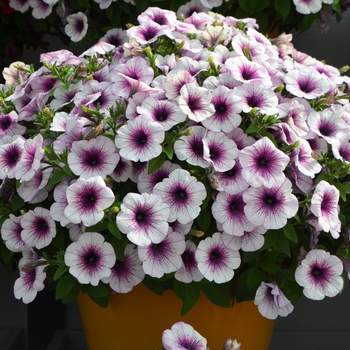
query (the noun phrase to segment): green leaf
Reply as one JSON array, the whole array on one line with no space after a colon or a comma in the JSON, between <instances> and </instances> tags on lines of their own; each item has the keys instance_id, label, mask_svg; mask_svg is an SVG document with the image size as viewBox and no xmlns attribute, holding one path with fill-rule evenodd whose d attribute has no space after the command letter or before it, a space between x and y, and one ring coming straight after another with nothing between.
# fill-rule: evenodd
<instances>
[{"instance_id":1,"label":"green leaf","mask_svg":"<svg viewBox=\"0 0 350 350\"><path fill-rule=\"evenodd\" d=\"M288 0L275 0L274 5L276 12L277 12L281 15L283 20L285 20L287 17L290 11L291 6L291 2Z\"/></svg>"},{"instance_id":2,"label":"green leaf","mask_svg":"<svg viewBox=\"0 0 350 350\"><path fill-rule=\"evenodd\" d=\"M85 228L85 232L100 232L105 230L108 229L108 225L109 223L105 220L103 220L95 225L88 227Z\"/></svg>"},{"instance_id":3,"label":"green leaf","mask_svg":"<svg viewBox=\"0 0 350 350\"><path fill-rule=\"evenodd\" d=\"M183 283L176 280L174 280L173 288L177 296L182 300L182 304L181 315L182 316L188 312L197 302L199 300L201 289L200 285L201 284L192 282L193 283Z\"/></svg>"},{"instance_id":4,"label":"green leaf","mask_svg":"<svg viewBox=\"0 0 350 350\"><path fill-rule=\"evenodd\" d=\"M12 210L13 212L18 210L22 208L24 204L24 202L22 198L17 194L13 197L13 199L11 203Z\"/></svg>"},{"instance_id":5,"label":"green leaf","mask_svg":"<svg viewBox=\"0 0 350 350\"><path fill-rule=\"evenodd\" d=\"M245 262L243 263L249 262L255 259L263 253L259 250L259 251L249 252L245 252L241 253L243 254L242 258L242 262Z\"/></svg>"},{"instance_id":6,"label":"green leaf","mask_svg":"<svg viewBox=\"0 0 350 350\"><path fill-rule=\"evenodd\" d=\"M284 233L287 238L293 242L297 243L298 241L298 239L294 226L288 223L283 228Z\"/></svg>"},{"instance_id":7,"label":"green leaf","mask_svg":"<svg viewBox=\"0 0 350 350\"><path fill-rule=\"evenodd\" d=\"M65 265L61 265L63 266L59 266L56 271L53 278L54 281L58 280L60 277L68 271L69 267Z\"/></svg>"},{"instance_id":8,"label":"green leaf","mask_svg":"<svg viewBox=\"0 0 350 350\"><path fill-rule=\"evenodd\" d=\"M281 231L278 231L277 238L274 244L273 245L274 251L275 249L278 253L279 252L286 254L289 258L291 255L289 241Z\"/></svg>"},{"instance_id":9,"label":"green leaf","mask_svg":"<svg viewBox=\"0 0 350 350\"><path fill-rule=\"evenodd\" d=\"M248 270L247 279L247 285L250 290L252 290L260 281L260 277L261 275L260 270L257 266L253 266Z\"/></svg>"},{"instance_id":10,"label":"green leaf","mask_svg":"<svg viewBox=\"0 0 350 350\"><path fill-rule=\"evenodd\" d=\"M268 260L269 261L265 261L261 262L259 266L265 271L268 272L276 272L280 271L280 269L276 263L274 261Z\"/></svg>"},{"instance_id":11,"label":"green leaf","mask_svg":"<svg viewBox=\"0 0 350 350\"><path fill-rule=\"evenodd\" d=\"M5 264L8 264L12 257L13 257L14 253L8 249L4 243L2 242L0 242L0 255L2 258Z\"/></svg>"},{"instance_id":12,"label":"green leaf","mask_svg":"<svg viewBox=\"0 0 350 350\"><path fill-rule=\"evenodd\" d=\"M302 295L303 287L299 286L294 280L294 282L290 280L286 280L283 285L282 291L286 298L291 301L292 304L294 304L299 300Z\"/></svg>"},{"instance_id":13,"label":"green leaf","mask_svg":"<svg viewBox=\"0 0 350 350\"><path fill-rule=\"evenodd\" d=\"M147 0L135 0L136 9L137 13L140 13L146 10L148 6L149 1Z\"/></svg>"},{"instance_id":14,"label":"green leaf","mask_svg":"<svg viewBox=\"0 0 350 350\"><path fill-rule=\"evenodd\" d=\"M105 11L107 17L111 22L113 18L113 12L114 6L109 6Z\"/></svg>"},{"instance_id":15,"label":"green leaf","mask_svg":"<svg viewBox=\"0 0 350 350\"><path fill-rule=\"evenodd\" d=\"M109 286L100 282L97 286L92 286L94 285L88 284L86 287L86 291L90 297L97 298L103 298L107 296L108 297L110 293Z\"/></svg>"},{"instance_id":16,"label":"green leaf","mask_svg":"<svg viewBox=\"0 0 350 350\"><path fill-rule=\"evenodd\" d=\"M164 283L160 281L158 281L151 279L144 279L143 283L153 292L159 295L162 295L165 289L164 287Z\"/></svg>"},{"instance_id":17,"label":"green leaf","mask_svg":"<svg viewBox=\"0 0 350 350\"><path fill-rule=\"evenodd\" d=\"M339 1L334 1L332 5L333 10L337 13L341 15L342 13L341 5L340 5Z\"/></svg>"},{"instance_id":18,"label":"green leaf","mask_svg":"<svg viewBox=\"0 0 350 350\"><path fill-rule=\"evenodd\" d=\"M346 188L340 183L334 183L334 186L339 190L340 196L343 200L345 202L346 202L346 198L347 192Z\"/></svg>"},{"instance_id":19,"label":"green leaf","mask_svg":"<svg viewBox=\"0 0 350 350\"><path fill-rule=\"evenodd\" d=\"M90 1L88 0L78 0L79 7L85 9L89 9L91 8L90 3ZM111 5L110 7L112 7Z\"/></svg>"},{"instance_id":20,"label":"green leaf","mask_svg":"<svg viewBox=\"0 0 350 350\"><path fill-rule=\"evenodd\" d=\"M62 299L63 298L69 294L72 290L75 283L78 283L76 279L71 275L66 275L59 279L56 289L56 300Z\"/></svg>"},{"instance_id":21,"label":"green leaf","mask_svg":"<svg viewBox=\"0 0 350 350\"><path fill-rule=\"evenodd\" d=\"M231 303L230 293L229 290L228 285L227 283L221 284L212 283L210 284L205 284L201 283L201 288L203 292L208 298L210 301L219 306L224 307L230 307Z\"/></svg>"},{"instance_id":22,"label":"green leaf","mask_svg":"<svg viewBox=\"0 0 350 350\"><path fill-rule=\"evenodd\" d=\"M115 222L110 221L108 224L108 230L113 236L119 240L123 239L122 238L122 236L121 232L117 226Z\"/></svg>"},{"instance_id":23,"label":"green leaf","mask_svg":"<svg viewBox=\"0 0 350 350\"><path fill-rule=\"evenodd\" d=\"M304 15L303 18L302 22L300 24L300 29L301 31L305 31L310 28L313 23L318 20L319 16L319 13L314 13L316 14L311 13L311 14Z\"/></svg>"},{"instance_id":24,"label":"green leaf","mask_svg":"<svg viewBox=\"0 0 350 350\"><path fill-rule=\"evenodd\" d=\"M92 300L98 305L103 308L106 308L108 306L109 300L109 296L110 295L99 298L94 297L90 296L91 300Z\"/></svg>"},{"instance_id":25,"label":"green leaf","mask_svg":"<svg viewBox=\"0 0 350 350\"><path fill-rule=\"evenodd\" d=\"M247 129L246 128L246 133L249 134L251 134L257 132L259 129L258 125L257 125L253 123L252 124L251 123Z\"/></svg>"},{"instance_id":26,"label":"green leaf","mask_svg":"<svg viewBox=\"0 0 350 350\"><path fill-rule=\"evenodd\" d=\"M61 300L61 302L65 304L73 302L77 298L79 293L80 293L81 289L81 285L76 281L73 286L73 287L69 293L64 297Z\"/></svg>"},{"instance_id":27,"label":"green leaf","mask_svg":"<svg viewBox=\"0 0 350 350\"><path fill-rule=\"evenodd\" d=\"M172 160L174 153L173 148L171 146L167 145L163 147L163 152L165 153L169 160Z\"/></svg>"},{"instance_id":28,"label":"green leaf","mask_svg":"<svg viewBox=\"0 0 350 350\"><path fill-rule=\"evenodd\" d=\"M148 174L152 174L153 173L161 167L164 163L166 159L166 157L164 153L161 153L158 157L151 159L148 164Z\"/></svg>"},{"instance_id":29,"label":"green leaf","mask_svg":"<svg viewBox=\"0 0 350 350\"><path fill-rule=\"evenodd\" d=\"M263 247L260 249L263 250L272 247L277 239L277 231L273 230L270 230L266 232L265 237L265 241Z\"/></svg>"},{"instance_id":30,"label":"green leaf","mask_svg":"<svg viewBox=\"0 0 350 350\"><path fill-rule=\"evenodd\" d=\"M270 0L238 0L239 4L240 7L249 14L251 15L261 11L266 8L269 4Z\"/></svg>"},{"instance_id":31,"label":"green leaf","mask_svg":"<svg viewBox=\"0 0 350 350\"><path fill-rule=\"evenodd\" d=\"M113 236L111 243L113 247L116 254L118 260L123 261L124 259L125 248L129 242L125 235L124 235L120 238L122 239L118 239L114 237Z\"/></svg>"},{"instance_id":32,"label":"green leaf","mask_svg":"<svg viewBox=\"0 0 350 350\"><path fill-rule=\"evenodd\" d=\"M67 175L72 176L73 176L73 175L70 169L66 164L62 169Z\"/></svg>"},{"instance_id":33,"label":"green leaf","mask_svg":"<svg viewBox=\"0 0 350 350\"><path fill-rule=\"evenodd\" d=\"M48 181L48 186L53 186L59 183L67 176L66 172L62 169L61 169L57 171L56 171L52 176L49 182Z\"/></svg>"},{"instance_id":34,"label":"green leaf","mask_svg":"<svg viewBox=\"0 0 350 350\"><path fill-rule=\"evenodd\" d=\"M330 179L330 175L326 174L320 174L320 176L319 174L315 180L315 184L318 184L320 181L325 180L323 181L328 181Z\"/></svg>"},{"instance_id":35,"label":"green leaf","mask_svg":"<svg viewBox=\"0 0 350 350\"><path fill-rule=\"evenodd\" d=\"M257 22L259 25L259 31L264 32L268 29L269 21L269 19L267 15L264 11L260 11L262 12L258 12L254 13L254 17L256 18Z\"/></svg>"},{"instance_id":36,"label":"green leaf","mask_svg":"<svg viewBox=\"0 0 350 350\"><path fill-rule=\"evenodd\" d=\"M196 219L196 221L202 231L206 232L209 226L210 226L211 218L211 213L207 210L202 210L199 215Z\"/></svg>"}]
</instances>

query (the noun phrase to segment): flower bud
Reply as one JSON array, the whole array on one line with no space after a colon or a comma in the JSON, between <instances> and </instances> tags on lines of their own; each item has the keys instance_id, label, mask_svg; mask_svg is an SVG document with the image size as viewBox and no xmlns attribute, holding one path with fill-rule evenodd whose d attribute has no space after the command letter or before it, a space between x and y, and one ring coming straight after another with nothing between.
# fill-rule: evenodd
<instances>
[{"instance_id":1,"label":"flower bud","mask_svg":"<svg viewBox=\"0 0 350 350\"><path fill-rule=\"evenodd\" d=\"M338 69L341 75L342 74L343 74L347 72L350 68L350 66L348 65L346 65Z\"/></svg>"},{"instance_id":2,"label":"flower bud","mask_svg":"<svg viewBox=\"0 0 350 350\"><path fill-rule=\"evenodd\" d=\"M47 261L44 259L40 259L29 263L21 265L20 268L20 270L24 272L28 272L40 266L47 265Z\"/></svg>"},{"instance_id":3,"label":"flower bud","mask_svg":"<svg viewBox=\"0 0 350 350\"><path fill-rule=\"evenodd\" d=\"M204 234L204 232L199 230L191 229L189 233L189 234L199 238L203 236Z\"/></svg>"},{"instance_id":4,"label":"flower bud","mask_svg":"<svg viewBox=\"0 0 350 350\"><path fill-rule=\"evenodd\" d=\"M275 88L274 91L275 92L277 93L278 92L282 91L284 88L284 84L281 84Z\"/></svg>"},{"instance_id":5,"label":"flower bud","mask_svg":"<svg viewBox=\"0 0 350 350\"><path fill-rule=\"evenodd\" d=\"M225 342L223 347L222 350L240 350L241 348L241 344L237 342L237 340L236 339L232 340L233 339L228 338Z\"/></svg>"}]
</instances>

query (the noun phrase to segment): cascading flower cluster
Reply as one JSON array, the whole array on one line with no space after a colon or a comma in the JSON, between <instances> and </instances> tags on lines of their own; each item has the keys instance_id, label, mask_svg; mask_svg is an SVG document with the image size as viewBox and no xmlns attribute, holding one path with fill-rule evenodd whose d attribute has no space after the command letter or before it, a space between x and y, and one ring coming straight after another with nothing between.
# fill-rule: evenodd
<instances>
[{"instance_id":1,"label":"cascading flower cluster","mask_svg":"<svg viewBox=\"0 0 350 350\"><path fill-rule=\"evenodd\" d=\"M350 192L350 106L347 93L349 78L340 75L339 70L294 49L288 36L283 35L275 42L277 46L257 31L255 20L226 17L216 14L194 13L184 20L177 19L175 12L148 7L139 17L140 24L121 33L125 43L117 47L102 40L79 56L65 50L41 54L42 67L36 71L22 62L16 62L2 72L7 83L0 87L1 260L10 267L19 262L20 276L14 287L14 296L28 304L47 283L56 289L56 297L64 302L74 301L80 291L87 292L99 305L107 305L110 289L118 293L128 293L142 281L157 294L171 287L183 301L183 313L197 302L201 291L216 304L229 307L233 299L240 301L254 299L262 315L271 319L289 314L302 293L314 300L337 295L343 288L343 266L349 271L349 202L346 198Z\"/></svg>"}]
</instances>

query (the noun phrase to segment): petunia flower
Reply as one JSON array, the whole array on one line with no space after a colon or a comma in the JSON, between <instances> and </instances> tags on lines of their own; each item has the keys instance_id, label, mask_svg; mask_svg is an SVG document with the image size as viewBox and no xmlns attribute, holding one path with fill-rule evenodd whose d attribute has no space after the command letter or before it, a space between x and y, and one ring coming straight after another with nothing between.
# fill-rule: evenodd
<instances>
[{"instance_id":1,"label":"petunia flower","mask_svg":"<svg viewBox=\"0 0 350 350\"><path fill-rule=\"evenodd\" d=\"M242 106L241 100L234 94L232 90L222 85L216 88L212 93L212 102L214 106L215 110L214 114L210 117L202 121L203 125L210 130L214 131L218 131L229 132L238 127L241 122L241 118L240 113L242 109L241 104Z\"/></svg>"},{"instance_id":2,"label":"petunia flower","mask_svg":"<svg viewBox=\"0 0 350 350\"><path fill-rule=\"evenodd\" d=\"M276 96L273 92L272 88L265 84L260 81L251 81L238 87L234 90L234 94L242 101L242 108L243 112L247 113L251 112L253 108L259 110L261 113L271 115L277 114L278 112L277 105L278 107L278 100Z\"/></svg>"},{"instance_id":3,"label":"petunia flower","mask_svg":"<svg viewBox=\"0 0 350 350\"><path fill-rule=\"evenodd\" d=\"M216 197L214 202L212 206L212 212L213 216L217 222L221 224L224 232L230 235L238 236L242 236L244 233L244 231L249 231L253 230L255 226L251 223L249 218L246 215L244 211L245 203L243 200L242 194L229 194L225 192L219 192Z\"/></svg>"},{"instance_id":4,"label":"petunia flower","mask_svg":"<svg viewBox=\"0 0 350 350\"><path fill-rule=\"evenodd\" d=\"M116 153L116 148L114 142L106 136L99 136L90 140L82 140L73 142L71 151L68 155L68 164L73 173L84 178L88 178L96 176L100 176L103 178L112 173L119 161L120 157L118 153Z\"/></svg>"},{"instance_id":5,"label":"petunia flower","mask_svg":"<svg viewBox=\"0 0 350 350\"><path fill-rule=\"evenodd\" d=\"M44 150L42 149L43 139L43 135L39 134L32 139L27 139L23 145L23 152L21 153L21 157L19 161L16 165L14 172L15 177L21 181L27 181L31 180L34 176L36 171L40 168L41 160L44 155Z\"/></svg>"},{"instance_id":6,"label":"petunia flower","mask_svg":"<svg viewBox=\"0 0 350 350\"><path fill-rule=\"evenodd\" d=\"M246 204L244 210L246 217L248 217L251 223L257 226L263 225L266 229L278 229L284 227L287 223L287 219L292 218L297 213L299 206L298 201L294 194L292 194L292 183L286 178L281 186L268 188L263 186L257 188L251 187L247 189L243 192L243 199Z\"/></svg>"},{"instance_id":7,"label":"petunia flower","mask_svg":"<svg viewBox=\"0 0 350 350\"><path fill-rule=\"evenodd\" d=\"M21 159L22 154L24 150L25 139L20 136L5 136L0 142L0 179L4 179L7 177L11 179L15 177L15 171Z\"/></svg>"},{"instance_id":8,"label":"petunia flower","mask_svg":"<svg viewBox=\"0 0 350 350\"><path fill-rule=\"evenodd\" d=\"M102 219L104 215L104 209L108 208L114 201L115 197L111 189L107 187L102 177L96 176L88 179L80 178L66 189L66 193L68 204L64 211L64 214L70 222L78 224L82 222L84 225L89 227L94 225Z\"/></svg>"},{"instance_id":9,"label":"petunia flower","mask_svg":"<svg viewBox=\"0 0 350 350\"><path fill-rule=\"evenodd\" d=\"M177 271L182 265L182 260L181 255L185 249L185 240L184 236L169 229L169 230L165 238L159 243L152 243L147 246L138 246L138 254L140 259L143 263L143 268L146 274L153 277L160 278L165 274Z\"/></svg>"},{"instance_id":10,"label":"petunia flower","mask_svg":"<svg viewBox=\"0 0 350 350\"><path fill-rule=\"evenodd\" d=\"M53 4L48 4L50 3L43 1L45 0L29 0L30 5L32 9L32 16L36 19L43 19L47 17L51 14L53 6Z\"/></svg>"},{"instance_id":11,"label":"petunia flower","mask_svg":"<svg viewBox=\"0 0 350 350\"><path fill-rule=\"evenodd\" d=\"M199 270L207 280L220 284L231 280L234 275L234 270L240 266L241 260L238 250L232 250L225 245L222 239L222 235L220 232L216 232L210 237L208 237L204 240L200 241L195 254L196 259L198 263L198 268Z\"/></svg>"},{"instance_id":12,"label":"petunia flower","mask_svg":"<svg viewBox=\"0 0 350 350\"><path fill-rule=\"evenodd\" d=\"M124 253L123 260L117 258L115 263L111 270L112 270L110 277L103 277L102 280L103 283L109 284L113 291L120 293L127 293L131 291L133 287L142 282L144 278L145 274L142 267L142 264L138 256L136 246L132 244L128 244L125 249Z\"/></svg>"},{"instance_id":13,"label":"petunia flower","mask_svg":"<svg viewBox=\"0 0 350 350\"><path fill-rule=\"evenodd\" d=\"M169 227L168 222L167 222L170 212L169 205L163 201L159 195L145 193L141 194L133 193L128 193L124 198L117 216L116 221L118 227L128 238L131 242L139 246L147 246L152 243L160 243L166 237Z\"/></svg>"},{"instance_id":14,"label":"petunia flower","mask_svg":"<svg viewBox=\"0 0 350 350\"><path fill-rule=\"evenodd\" d=\"M236 145L234 141L228 138L223 132L219 132L207 131L203 140L203 157L208 163L212 165L215 170L221 172L230 170L234 166L236 157L238 156L238 150Z\"/></svg>"},{"instance_id":15,"label":"petunia flower","mask_svg":"<svg viewBox=\"0 0 350 350\"><path fill-rule=\"evenodd\" d=\"M313 300L322 300L326 296L333 297L340 293L343 288L344 282L342 277L343 267L342 261L338 257L320 249L313 249L307 253L306 257L302 261L300 266L298 266L295 272L295 279L298 284L303 287L303 292L306 297Z\"/></svg>"},{"instance_id":16,"label":"petunia flower","mask_svg":"<svg viewBox=\"0 0 350 350\"><path fill-rule=\"evenodd\" d=\"M77 12L79 13L69 15L67 18L67 24L65 27L65 32L70 38L73 42L77 42L84 38L87 32L88 28L88 20L85 14L81 12Z\"/></svg>"},{"instance_id":17,"label":"petunia flower","mask_svg":"<svg viewBox=\"0 0 350 350\"><path fill-rule=\"evenodd\" d=\"M285 296L281 290L276 283L268 283L262 282L259 288L257 289L254 301L254 304L258 306L259 312L265 317L273 320L280 316L286 317L293 311L294 307L291 303Z\"/></svg>"},{"instance_id":18,"label":"petunia flower","mask_svg":"<svg viewBox=\"0 0 350 350\"><path fill-rule=\"evenodd\" d=\"M238 250L242 249L242 251L252 252L260 249L263 245L265 240L264 235L267 230L263 225L255 227L249 231L245 231L241 236L226 234L228 233L223 232L222 238L224 243L231 249Z\"/></svg>"},{"instance_id":19,"label":"petunia flower","mask_svg":"<svg viewBox=\"0 0 350 350\"><path fill-rule=\"evenodd\" d=\"M330 85L327 79L323 76L317 71L314 68L304 67L301 69L296 69L292 70L285 75L284 80L286 85L286 89L295 96L304 98L310 100L321 96L329 91Z\"/></svg>"},{"instance_id":20,"label":"petunia flower","mask_svg":"<svg viewBox=\"0 0 350 350\"><path fill-rule=\"evenodd\" d=\"M6 246L10 251L15 252L20 252L26 250L32 250L25 242L21 237L21 233L23 229L21 225L21 216L16 217L14 214L10 214L8 219L5 220L1 227L1 236Z\"/></svg>"},{"instance_id":21,"label":"petunia flower","mask_svg":"<svg viewBox=\"0 0 350 350\"><path fill-rule=\"evenodd\" d=\"M5 136L9 136L22 135L24 134L27 128L24 126L18 123L18 114L14 111L9 112L11 113L0 115L0 140L2 140Z\"/></svg>"},{"instance_id":22,"label":"petunia flower","mask_svg":"<svg viewBox=\"0 0 350 350\"><path fill-rule=\"evenodd\" d=\"M161 143L163 142L165 135L163 127L159 123L154 121L150 116L145 115L141 115L133 120L129 121L127 125L124 125L119 129L115 138L115 144L120 150L119 155L128 160L145 162L143 161L148 161L159 156L162 151Z\"/></svg>"},{"instance_id":23,"label":"petunia flower","mask_svg":"<svg viewBox=\"0 0 350 350\"><path fill-rule=\"evenodd\" d=\"M50 189L47 185L53 172L53 168L47 165L49 164L41 163L39 169L35 173L32 179L28 181L23 181L17 190L18 195L26 202L33 203L40 203L46 199L49 194L48 190Z\"/></svg>"},{"instance_id":24,"label":"petunia flower","mask_svg":"<svg viewBox=\"0 0 350 350\"><path fill-rule=\"evenodd\" d=\"M310 211L316 216L318 225L322 231L326 232L330 232L333 238L337 239L340 235L341 223L339 219L339 191L334 185L330 185L327 181L321 180L316 186L313 194L311 200Z\"/></svg>"},{"instance_id":25,"label":"petunia flower","mask_svg":"<svg viewBox=\"0 0 350 350\"><path fill-rule=\"evenodd\" d=\"M14 290L14 295L16 299L22 299L23 303L27 304L31 302L36 298L37 292L42 291L45 287L44 282L46 278L46 274L44 270L46 266L42 264L36 267L25 270L20 268L20 276L15 282L13 290ZM38 255L33 251L23 251L23 257L19 261L19 267L29 263L32 263L38 259Z\"/></svg>"},{"instance_id":26,"label":"petunia flower","mask_svg":"<svg viewBox=\"0 0 350 350\"><path fill-rule=\"evenodd\" d=\"M203 350L207 348L207 340L196 331L192 326L181 321L179 321L172 326L171 329L166 329L163 333L162 338L162 342L165 350L199 350Z\"/></svg>"},{"instance_id":27,"label":"petunia flower","mask_svg":"<svg viewBox=\"0 0 350 350\"><path fill-rule=\"evenodd\" d=\"M176 155L179 160L186 160L186 162L190 164L199 166L203 168L207 168L209 166L209 162L204 159L204 150L203 139L206 133L206 129L200 125L196 125L189 128L187 132L177 140L175 141L174 146L174 151Z\"/></svg>"},{"instance_id":28,"label":"petunia flower","mask_svg":"<svg viewBox=\"0 0 350 350\"><path fill-rule=\"evenodd\" d=\"M170 175L161 182L156 184L154 188L153 193L160 195L163 198L164 202L169 204L170 210L169 221L172 222L176 220L183 224L185 224L194 219L200 214L200 207L207 194L204 185L200 182L187 171L182 169L175 169Z\"/></svg>"},{"instance_id":29,"label":"petunia flower","mask_svg":"<svg viewBox=\"0 0 350 350\"><path fill-rule=\"evenodd\" d=\"M215 108L211 101L211 95L209 91L203 87L199 87L193 84L186 84L180 88L180 95L178 103L180 108L188 117L190 119L197 122L200 122L208 118L214 114Z\"/></svg>"},{"instance_id":30,"label":"petunia flower","mask_svg":"<svg viewBox=\"0 0 350 350\"><path fill-rule=\"evenodd\" d=\"M275 146L269 138L263 137L250 146L246 147L239 152L238 155L239 160L242 167L242 175L246 182L252 186L256 187L263 185L267 187L273 187L280 186L284 181L285 177L283 172L290 160L288 156L283 152L275 147Z\"/></svg>"},{"instance_id":31,"label":"petunia flower","mask_svg":"<svg viewBox=\"0 0 350 350\"><path fill-rule=\"evenodd\" d=\"M161 167L152 173L148 175L148 169L144 169L140 174L138 177L137 186L140 193L144 193L145 192L150 193L152 192L155 185L159 182L163 181L163 179L167 178L173 170L181 168L179 164L175 163L171 163L168 159L161 166Z\"/></svg>"},{"instance_id":32,"label":"petunia flower","mask_svg":"<svg viewBox=\"0 0 350 350\"><path fill-rule=\"evenodd\" d=\"M49 210L41 207L37 207L33 210L30 210L21 217L20 223L23 229L21 233L21 239L30 247L40 249L48 246L56 235L57 230L56 229L55 221L51 217Z\"/></svg>"},{"instance_id":33,"label":"petunia flower","mask_svg":"<svg viewBox=\"0 0 350 350\"><path fill-rule=\"evenodd\" d=\"M86 232L80 236L78 241L70 244L65 251L64 259L65 263L69 268L69 273L75 277L80 284L90 284L94 286L97 286L100 280L111 275L111 270L116 261L116 256L113 248L111 244L105 241L104 237L100 234L96 232Z\"/></svg>"},{"instance_id":34,"label":"petunia flower","mask_svg":"<svg viewBox=\"0 0 350 350\"><path fill-rule=\"evenodd\" d=\"M182 267L177 270L174 276L176 280L180 281L184 283L190 283L194 281L197 282L203 279L203 275L198 268L198 264L195 258L196 245L193 242L188 240L186 243L186 247L184 251L181 256L183 264Z\"/></svg>"}]
</instances>

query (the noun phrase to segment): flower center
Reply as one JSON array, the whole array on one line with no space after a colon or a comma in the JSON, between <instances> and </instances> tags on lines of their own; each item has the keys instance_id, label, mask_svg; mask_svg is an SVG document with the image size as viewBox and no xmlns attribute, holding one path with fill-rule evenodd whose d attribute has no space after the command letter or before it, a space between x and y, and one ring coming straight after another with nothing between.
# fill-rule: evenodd
<instances>
[{"instance_id":1,"label":"flower center","mask_svg":"<svg viewBox=\"0 0 350 350\"><path fill-rule=\"evenodd\" d=\"M227 109L226 103L222 102L219 102L215 104L215 109L217 114L221 115L226 114L224 113L228 110Z\"/></svg>"},{"instance_id":2,"label":"flower center","mask_svg":"<svg viewBox=\"0 0 350 350\"><path fill-rule=\"evenodd\" d=\"M99 260L99 256L95 251L91 250L87 252L84 257L84 261L87 266L92 267L96 266Z\"/></svg>"},{"instance_id":3,"label":"flower center","mask_svg":"<svg viewBox=\"0 0 350 350\"><path fill-rule=\"evenodd\" d=\"M311 272L312 276L317 280L322 280L324 277L324 273L323 269L322 269L318 267L314 267Z\"/></svg>"},{"instance_id":4,"label":"flower center","mask_svg":"<svg viewBox=\"0 0 350 350\"><path fill-rule=\"evenodd\" d=\"M6 153L6 161L7 165L12 166L17 164L18 160L20 157L20 153L17 147L15 146L11 146Z\"/></svg>"},{"instance_id":5,"label":"flower center","mask_svg":"<svg viewBox=\"0 0 350 350\"><path fill-rule=\"evenodd\" d=\"M99 155L95 152L89 152L85 157L85 163L90 166L93 167L95 167L99 165L100 161Z\"/></svg>"},{"instance_id":6,"label":"flower center","mask_svg":"<svg viewBox=\"0 0 350 350\"><path fill-rule=\"evenodd\" d=\"M185 251L182 255L182 260L185 266L185 267L189 267L194 265L195 262L193 254L189 251Z\"/></svg>"},{"instance_id":7,"label":"flower center","mask_svg":"<svg viewBox=\"0 0 350 350\"><path fill-rule=\"evenodd\" d=\"M0 119L0 129L4 131L8 129L11 126L12 122L11 118L9 116L5 116Z\"/></svg>"},{"instance_id":8,"label":"flower center","mask_svg":"<svg viewBox=\"0 0 350 350\"><path fill-rule=\"evenodd\" d=\"M266 194L264 198L264 203L269 207L275 207L279 202L278 200L274 194Z\"/></svg>"},{"instance_id":9,"label":"flower center","mask_svg":"<svg viewBox=\"0 0 350 350\"><path fill-rule=\"evenodd\" d=\"M299 86L300 90L306 93L309 93L313 91L314 89L314 87L312 83L307 79L305 80L303 80L299 82Z\"/></svg>"},{"instance_id":10,"label":"flower center","mask_svg":"<svg viewBox=\"0 0 350 350\"><path fill-rule=\"evenodd\" d=\"M137 210L135 214L135 219L138 224L142 226L146 226L149 222L150 216L149 210L143 209L145 208L141 208Z\"/></svg>"},{"instance_id":11,"label":"flower center","mask_svg":"<svg viewBox=\"0 0 350 350\"><path fill-rule=\"evenodd\" d=\"M214 146L211 146L209 151L210 153L209 155L211 160L216 160L220 158L221 152L219 148Z\"/></svg>"},{"instance_id":12,"label":"flower center","mask_svg":"<svg viewBox=\"0 0 350 350\"><path fill-rule=\"evenodd\" d=\"M270 163L268 158L264 155L262 155L258 157L256 162L259 168L261 168L265 169L269 167L269 163Z\"/></svg>"},{"instance_id":13,"label":"flower center","mask_svg":"<svg viewBox=\"0 0 350 350\"><path fill-rule=\"evenodd\" d=\"M222 259L222 255L221 251L217 249L213 249L210 253L210 261L215 264L216 264L220 263Z\"/></svg>"},{"instance_id":14,"label":"flower center","mask_svg":"<svg viewBox=\"0 0 350 350\"><path fill-rule=\"evenodd\" d=\"M201 140L197 139L191 142L191 148L194 153L198 155L203 155L203 144Z\"/></svg>"},{"instance_id":15,"label":"flower center","mask_svg":"<svg viewBox=\"0 0 350 350\"><path fill-rule=\"evenodd\" d=\"M247 101L248 106L253 108L255 107L259 108L260 107L262 102L262 98L259 98L261 97L255 95L251 95L246 98L246 103Z\"/></svg>"},{"instance_id":16,"label":"flower center","mask_svg":"<svg viewBox=\"0 0 350 350\"><path fill-rule=\"evenodd\" d=\"M142 147L146 144L148 140L148 136L147 135L143 130L139 130L136 134L134 138L135 142L137 146Z\"/></svg>"},{"instance_id":17,"label":"flower center","mask_svg":"<svg viewBox=\"0 0 350 350\"><path fill-rule=\"evenodd\" d=\"M162 106L157 109L155 113L155 117L158 121L162 122L168 119L169 115L168 109L164 106Z\"/></svg>"},{"instance_id":18,"label":"flower center","mask_svg":"<svg viewBox=\"0 0 350 350\"><path fill-rule=\"evenodd\" d=\"M86 206L88 208L93 208L95 205L97 198L95 191L90 190L83 194L83 200L84 206Z\"/></svg>"},{"instance_id":19,"label":"flower center","mask_svg":"<svg viewBox=\"0 0 350 350\"><path fill-rule=\"evenodd\" d=\"M47 231L49 227L47 221L43 218L37 218L35 221L35 228L38 234L43 234L47 233Z\"/></svg>"},{"instance_id":20,"label":"flower center","mask_svg":"<svg viewBox=\"0 0 350 350\"><path fill-rule=\"evenodd\" d=\"M191 95L188 99L188 104L187 102L189 109L193 112L194 112L200 109L199 99L192 96Z\"/></svg>"},{"instance_id":21,"label":"flower center","mask_svg":"<svg viewBox=\"0 0 350 350\"><path fill-rule=\"evenodd\" d=\"M176 200L180 202L184 202L186 201L188 196L186 190L180 187L179 187L174 190L173 194Z\"/></svg>"}]
</instances>

